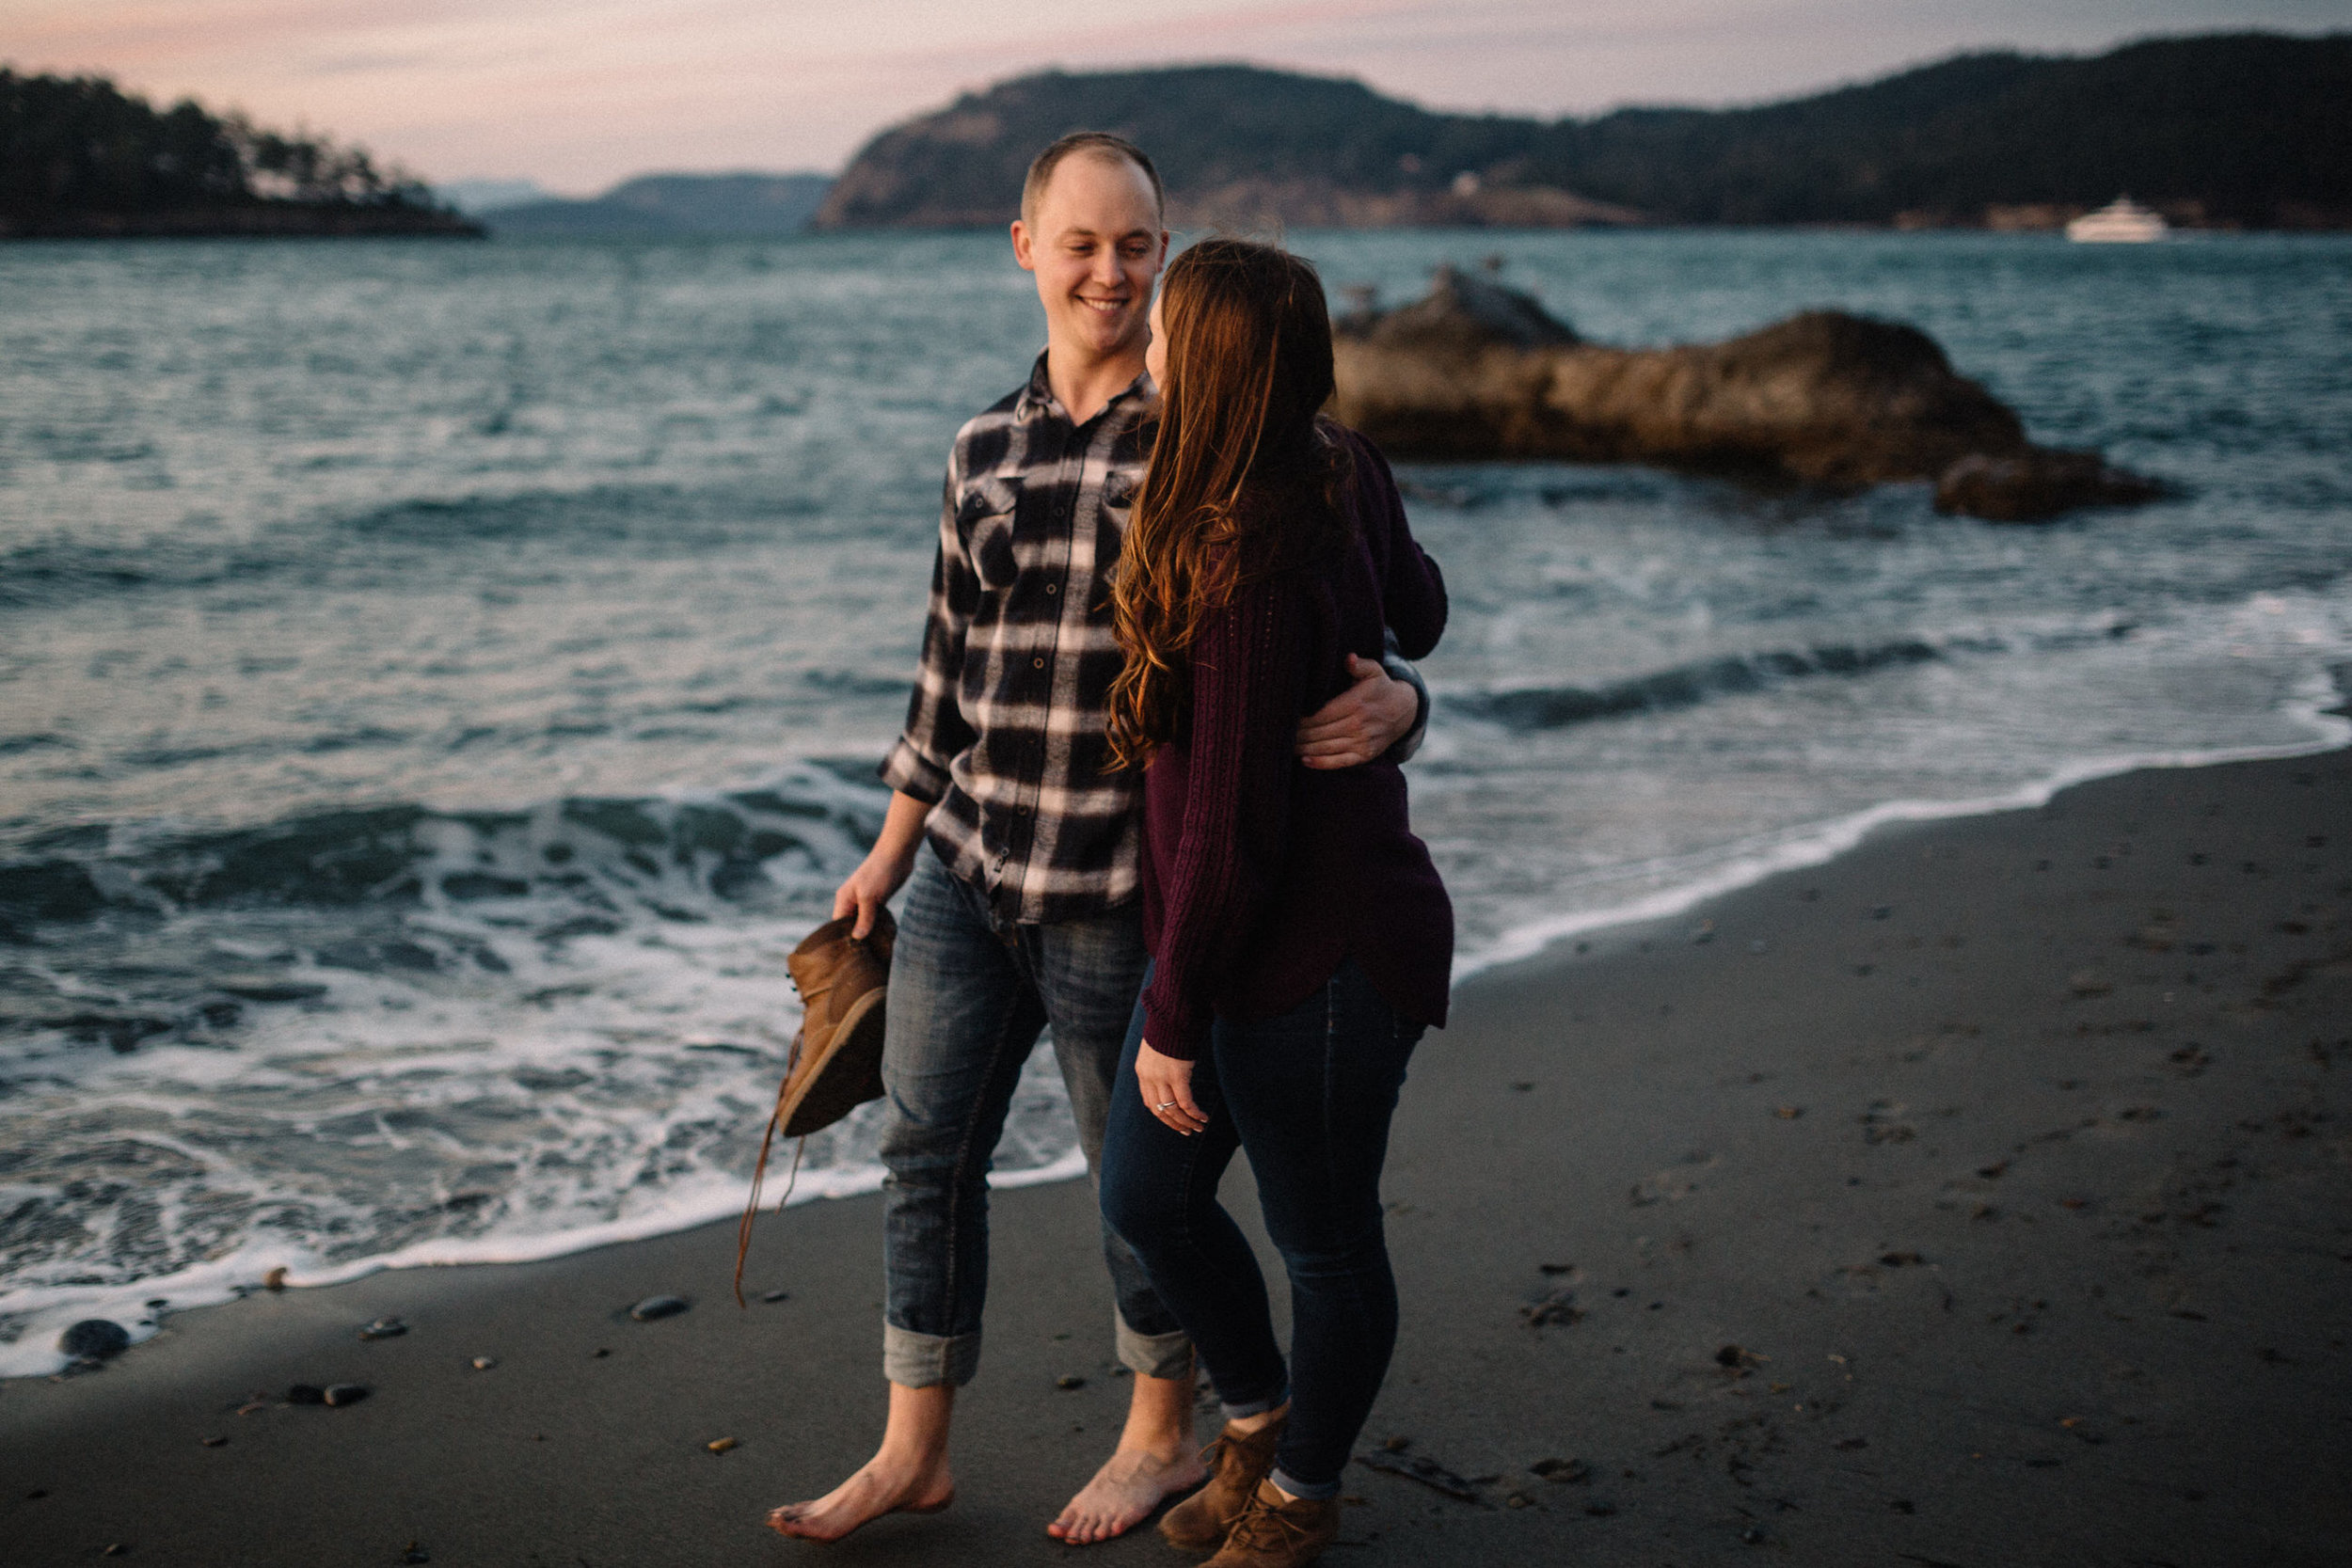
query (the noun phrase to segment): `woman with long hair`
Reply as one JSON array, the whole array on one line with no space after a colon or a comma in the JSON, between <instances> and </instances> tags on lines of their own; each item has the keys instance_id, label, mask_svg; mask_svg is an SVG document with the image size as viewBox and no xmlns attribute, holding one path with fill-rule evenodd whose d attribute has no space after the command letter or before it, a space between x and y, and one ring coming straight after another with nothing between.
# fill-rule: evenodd
<instances>
[{"instance_id":1,"label":"woman with long hair","mask_svg":"<svg viewBox=\"0 0 2352 1568\"><path fill-rule=\"evenodd\" d=\"M1442 578L1411 537L1393 479L1372 444L1318 414L1334 387L1331 336L1322 286L1311 265L1274 246L1213 239L1170 264L1153 315L1150 368L1162 394L1159 431L1121 550L1112 605L1124 667L1112 690L1109 734L1118 763L1145 768L1145 935L1152 961L1126 1047L1130 1070L1109 1114L1102 1188L1104 1212L1194 1341L1228 1416L1206 1487L1165 1516L1161 1530L1181 1547L1216 1550L1212 1568L1271 1568L1311 1560L1336 1535L1341 1473L1385 1376L1398 1319L1378 1191L1390 1120L1420 1035L1444 1021L1453 937L1451 905L1423 846L1408 832L1405 781L1393 761L1322 772L1296 763L1291 738L1299 718L1348 685L1350 658L1378 659L1388 627L1406 658L1428 654L1447 618ZM1293 1291L1292 1356L1282 1356L1252 1250L1216 1193L1235 1150L1246 1149Z\"/></svg>"}]
</instances>

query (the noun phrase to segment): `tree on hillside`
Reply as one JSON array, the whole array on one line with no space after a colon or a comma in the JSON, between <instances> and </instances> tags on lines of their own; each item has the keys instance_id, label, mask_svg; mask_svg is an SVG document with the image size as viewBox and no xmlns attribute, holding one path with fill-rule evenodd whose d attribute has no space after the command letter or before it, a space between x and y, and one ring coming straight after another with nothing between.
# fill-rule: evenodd
<instances>
[{"instance_id":1,"label":"tree on hillside","mask_svg":"<svg viewBox=\"0 0 2352 1568\"><path fill-rule=\"evenodd\" d=\"M24 75L0 67L0 217L35 222L59 214L140 214L278 204L350 208L436 210L428 189L400 169L379 169L364 150L340 147L327 138L258 129L240 116L215 117L189 100L160 111L103 78Z\"/></svg>"}]
</instances>

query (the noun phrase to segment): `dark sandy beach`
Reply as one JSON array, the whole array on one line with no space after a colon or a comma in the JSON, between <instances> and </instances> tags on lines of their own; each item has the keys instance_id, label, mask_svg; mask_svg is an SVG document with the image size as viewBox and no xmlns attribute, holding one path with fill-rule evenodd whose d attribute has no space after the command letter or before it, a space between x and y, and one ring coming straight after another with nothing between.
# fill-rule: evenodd
<instances>
[{"instance_id":1,"label":"dark sandy beach","mask_svg":"<svg viewBox=\"0 0 2352 1568\"><path fill-rule=\"evenodd\" d=\"M1400 1117L1388 1185L1405 1332L1363 1450L1391 1470L1427 1462L1450 1489L1359 1465L1338 1563L1692 1563L1732 1560L1943 1565L2344 1563L2352 1544L2352 753L2135 774L2071 789L2043 809L1883 832L1831 865L1779 877L1668 923L1615 930L1461 989L1454 1027L1424 1045ZM812 1203L762 1222L749 1283L790 1297L739 1312L728 1296L729 1225L529 1266L412 1271L185 1314L97 1375L0 1385L0 1561L233 1564L1023 1563L1068 1557L1041 1527L1108 1448L1123 1403L1086 1187L999 1194L989 1354L960 1412L961 1501L943 1517L890 1519L831 1549L781 1541L759 1527L768 1505L820 1490L867 1452L881 1422L878 1200ZM287 1406L287 1386L347 1380L373 1390L350 1409ZM1120 1564L1182 1560L1149 1531L1086 1553ZM693 1298L683 1316L635 1323L622 1309L665 1291ZM357 1326L389 1312L411 1332L363 1344Z\"/></svg>"}]
</instances>

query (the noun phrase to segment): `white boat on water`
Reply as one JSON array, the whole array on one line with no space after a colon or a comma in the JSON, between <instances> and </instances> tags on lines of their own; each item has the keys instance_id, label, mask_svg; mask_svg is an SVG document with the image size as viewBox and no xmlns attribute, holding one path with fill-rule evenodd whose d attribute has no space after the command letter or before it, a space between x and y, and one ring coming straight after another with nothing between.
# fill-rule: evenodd
<instances>
[{"instance_id":1,"label":"white boat on water","mask_svg":"<svg viewBox=\"0 0 2352 1568\"><path fill-rule=\"evenodd\" d=\"M2069 221L2065 230L2068 240L2078 243L2146 243L2160 240L2169 233L2169 225L2161 215L2121 196L2117 200L2103 208Z\"/></svg>"}]
</instances>

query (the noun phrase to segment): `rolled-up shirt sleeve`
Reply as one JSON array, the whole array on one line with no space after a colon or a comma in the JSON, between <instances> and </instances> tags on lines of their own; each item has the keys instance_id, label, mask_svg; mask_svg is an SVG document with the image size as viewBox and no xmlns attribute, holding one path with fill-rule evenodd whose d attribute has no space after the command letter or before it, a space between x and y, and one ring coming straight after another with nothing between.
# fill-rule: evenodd
<instances>
[{"instance_id":1,"label":"rolled-up shirt sleeve","mask_svg":"<svg viewBox=\"0 0 2352 1568\"><path fill-rule=\"evenodd\" d=\"M976 736L961 709L959 696L968 633L978 595L978 583L965 551L959 526L961 476L960 460L951 459L943 497L941 523L922 647L903 733L880 768L881 776L894 790L936 804L948 792L950 762L973 744Z\"/></svg>"}]
</instances>

